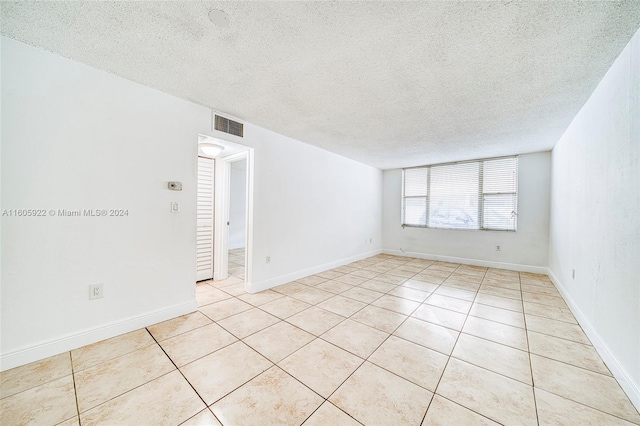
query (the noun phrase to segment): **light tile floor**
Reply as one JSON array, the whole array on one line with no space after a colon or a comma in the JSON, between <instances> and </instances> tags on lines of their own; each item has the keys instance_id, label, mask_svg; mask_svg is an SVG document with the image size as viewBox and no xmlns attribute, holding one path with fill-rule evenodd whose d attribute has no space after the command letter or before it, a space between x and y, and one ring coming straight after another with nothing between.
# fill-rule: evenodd
<instances>
[{"instance_id":1,"label":"light tile floor","mask_svg":"<svg viewBox=\"0 0 640 426\"><path fill-rule=\"evenodd\" d=\"M243 279L245 278L245 248L238 248L236 249L230 249L228 256L228 271L229 275L237 277Z\"/></svg>"},{"instance_id":2,"label":"light tile floor","mask_svg":"<svg viewBox=\"0 0 640 426\"><path fill-rule=\"evenodd\" d=\"M547 276L384 255L379 255L253 295L245 293L237 276L221 282L200 283L196 288L200 308L197 312L1 373L1 424L210 425L457 425L619 425L640 424L639 414L613 378Z\"/></svg>"}]
</instances>

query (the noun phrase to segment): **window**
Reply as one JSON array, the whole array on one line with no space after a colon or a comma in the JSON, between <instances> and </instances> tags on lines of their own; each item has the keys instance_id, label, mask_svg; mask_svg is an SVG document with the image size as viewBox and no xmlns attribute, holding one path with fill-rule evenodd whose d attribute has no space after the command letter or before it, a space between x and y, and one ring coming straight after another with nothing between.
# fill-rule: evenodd
<instances>
[{"instance_id":1,"label":"window","mask_svg":"<svg viewBox=\"0 0 640 426\"><path fill-rule=\"evenodd\" d=\"M517 195L518 157L505 157L500 158L408 168L403 170L403 189L402 222L403 226L419 226L417 227L516 231L517 227Z\"/></svg>"}]
</instances>

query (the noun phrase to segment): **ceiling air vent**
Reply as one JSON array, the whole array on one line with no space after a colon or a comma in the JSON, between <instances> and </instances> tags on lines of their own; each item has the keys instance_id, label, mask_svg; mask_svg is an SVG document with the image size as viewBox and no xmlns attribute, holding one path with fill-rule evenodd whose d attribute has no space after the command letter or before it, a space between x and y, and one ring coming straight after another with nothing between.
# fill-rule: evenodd
<instances>
[{"instance_id":1,"label":"ceiling air vent","mask_svg":"<svg viewBox=\"0 0 640 426\"><path fill-rule=\"evenodd\" d=\"M215 114L215 121L214 126L215 130L221 131L227 133L241 137L243 137L243 124Z\"/></svg>"}]
</instances>

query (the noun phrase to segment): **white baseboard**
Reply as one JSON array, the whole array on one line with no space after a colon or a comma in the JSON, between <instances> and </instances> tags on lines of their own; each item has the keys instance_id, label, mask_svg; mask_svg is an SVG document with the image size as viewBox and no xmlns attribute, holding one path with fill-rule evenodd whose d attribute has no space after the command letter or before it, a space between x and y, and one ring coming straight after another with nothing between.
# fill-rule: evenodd
<instances>
[{"instance_id":1,"label":"white baseboard","mask_svg":"<svg viewBox=\"0 0 640 426\"><path fill-rule=\"evenodd\" d=\"M275 287L304 277L322 272L360 260L382 253L381 249L368 252L316 266L276 277L256 283L247 284L248 292L254 293Z\"/></svg>"},{"instance_id":2,"label":"white baseboard","mask_svg":"<svg viewBox=\"0 0 640 426\"><path fill-rule=\"evenodd\" d=\"M419 258L424 259L463 264L486 267L524 272L543 274L547 274L547 267L518 264L507 263L474 259L439 255L415 252L403 251L398 250L384 249L382 252L386 254L390 254L398 256Z\"/></svg>"},{"instance_id":3,"label":"white baseboard","mask_svg":"<svg viewBox=\"0 0 640 426\"><path fill-rule=\"evenodd\" d=\"M573 314L600 356L638 411L640 411L640 384L636 382L619 361L614 353L600 336L595 328L583 313L556 275L555 275L549 267L547 273L564 298Z\"/></svg>"},{"instance_id":4,"label":"white baseboard","mask_svg":"<svg viewBox=\"0 0 640 426\"><path fill-rule=\"evenodd\" d=\"M182 315L193 312L197 310L197 303L195 299L192 301L172 306L96 327L43 342L0 355L0 371L4 371L84 346L158 323Z\"/></svg>"}]
</instances>

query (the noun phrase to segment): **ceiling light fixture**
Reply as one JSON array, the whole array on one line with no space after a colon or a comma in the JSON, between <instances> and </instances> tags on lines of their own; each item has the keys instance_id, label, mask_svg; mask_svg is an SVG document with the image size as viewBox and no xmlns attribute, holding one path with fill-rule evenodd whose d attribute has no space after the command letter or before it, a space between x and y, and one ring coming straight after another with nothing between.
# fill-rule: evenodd
<instances>
[{"instance_id":1,"label":"ceiling light fixture","mask_svg":"<svg viewBox=\"0 0 640 426\"><path fill-rule=\"evenodd\" d=\"M215 157L221 153L224 149L224 147L220 145L215 144L208 142L203 142L199 143L199 149L203 155L210 157Z\"/></svg>"},{"instance_id":2,"label":"ceiling light fixture","mask_svg":"<svg viewBox=\"0 0 640 426\"><path fill-rule=\"evenodd\" d=\"M221 10L212 9L208 14L208 19L216 26L220 28L229 28L230 24L230 20L228 14Z\"/></svg>"}]
</instances>

